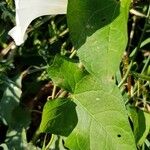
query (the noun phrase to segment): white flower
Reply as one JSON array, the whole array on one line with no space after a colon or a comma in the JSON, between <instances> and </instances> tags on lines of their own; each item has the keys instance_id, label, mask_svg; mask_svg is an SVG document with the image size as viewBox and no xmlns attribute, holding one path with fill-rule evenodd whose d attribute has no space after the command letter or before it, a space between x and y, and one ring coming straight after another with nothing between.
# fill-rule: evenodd
<instances>
[{"instance_id":1,"label":"white flower","mask_svg":"<svg viewBox=\"0 0 150 150\"><path fill-rule=\"evenodd\" d=\"M35 18L46 15L63 14L65 14L67 10L67 0L15 0L16 12L16 25L13 29L9 31L9 35L13 38L16 44L17 45L21 45L24 41L26 38L26 37L25 33L29 25Z\"/></svg>"}]
</instances>

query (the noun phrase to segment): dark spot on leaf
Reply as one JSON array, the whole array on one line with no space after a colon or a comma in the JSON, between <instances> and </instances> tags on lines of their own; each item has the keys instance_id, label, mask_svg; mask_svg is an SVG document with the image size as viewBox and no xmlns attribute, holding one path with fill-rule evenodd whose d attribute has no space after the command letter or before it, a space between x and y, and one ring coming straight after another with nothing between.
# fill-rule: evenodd
<instances>
[{"instance_id":1,"label":"dark spot on leaf","mask_svg":"<svg viewBox=\"0 0 150 150\"><path fill-rule=\"evenodd\" d=\"M116 136L120 138L122 136L119 134Z\"/></svg>"},{"instance_id":2,"label":"dark spot on leaf","mask_svg":"<svg viewBox=\"0 0 150 150\"><path fill-rule=\"evenodd\" d=\"M114 76L112 76L112 80L114 80Z\"/></svg>"},{"instance_id":3,"label":"dark spot on leaf","mask_svg":"<svg viewBox=\"0 0 150 150\"><path fill-rule=\"evenodd\" d=\"M104 22L106 21L106 18L102 18L101 21Z\"/></svg>"}]
</instances>

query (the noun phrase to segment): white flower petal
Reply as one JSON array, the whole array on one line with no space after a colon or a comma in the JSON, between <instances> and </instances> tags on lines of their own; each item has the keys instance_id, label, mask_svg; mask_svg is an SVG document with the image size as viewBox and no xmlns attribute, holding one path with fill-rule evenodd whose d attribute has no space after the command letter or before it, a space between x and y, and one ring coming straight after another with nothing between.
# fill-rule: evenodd
<instances>
[{"instance_id":1,"label":"white flower petal","mask_svg":"<svg viewBox=\"0 0 150 150\"><path fill-rule=\"evenodd\" d=\"M66 14L67 8L67 0L15 0L16 12L16 25L13 29L9 31L9 35L15 40L16 45L21 45L24 41L27 36L25 34L26 30L29 25L35 18L46 15L62 14Z\"/></svg>"}]
</instances>

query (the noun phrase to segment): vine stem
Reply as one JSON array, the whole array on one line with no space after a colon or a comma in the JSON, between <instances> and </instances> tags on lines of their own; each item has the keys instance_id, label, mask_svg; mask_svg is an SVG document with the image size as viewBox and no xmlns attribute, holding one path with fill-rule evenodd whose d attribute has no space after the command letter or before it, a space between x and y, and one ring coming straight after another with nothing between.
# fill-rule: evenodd
<instances>
[{"instance_id":1,"label":"vine stem","mask_svg":"<svg viewBox=\"0 0 150 150\"><path fill-rule=\"evenodd\" d=\"M147 28L148 19L150 15L150 6L149 4L148 11L146 17L146 21L145 22L143 31L138 44L133 57L130 63L126 73L122 80L121 81L118 86L120 88L126 80L130 72L131 68L133 64L133 62L135 59L137 55L137 53L139 50L141 46L142 41ZM150 58L149 56L148 60L145 65L141 73L143 73L143 70L145 70L149 62ZM135 91L136 86L137 87L136 85L133 91Z\"/></svg>"},{"instance_id":2,"label":"vine stem","mask_svg":"<svg viewBox=\"0 0 150 150\"><path fill-rule=\"evenodd\" d=\"M10 42L8 46L2 50L0 54L0 58L4 57L10 50L15 49L15 47L16 47L14 42Z\"/></svg>"},{"instance_id":3,"label":"vine stem","mask_svg":"<svg viewBox=\"0 0 150 150\"><path fill-rule=\"evenodd\" d=\"M56 98L55 97L56 91L57 86L55 85L54 85L52 93L52 99Z\"/></svg>"},{"instance_id":4,"label":"vine stem","mask_svg":"<svg viewBox=\"0 0 150 150\"><path fill-rule=\"evenodd\" d=\"M132 61L135 59L136 56L139 49L139 50L142 42L142 39L143 39L145 33L147 28L148 18L150 17L150 3L149 3L148 11L146 16L146 20L144 25L144 28L140 39L140 42L138 43L138 46L136 50L135 54ZM145 70L149 62L149 60L150 58L148 58L147 62L145 64L141 73L143 73ZM135 91L137 89L137 84L134 87L133 91ZM150 56L149 57L150 57Z\"/></svg>"},{"instance_id":5,"label":"vine stem","mask_svg":"<svg viewBox=\"0 0 150 150\"><path fill-rule=\"evenodd\" d=\"M45 150L48 150L52 143L54 139L54 135L52 133L51 138L49 142L46 146Z\"/></svg>"},{"instance_id":6,"label":"vine stem","mask_svg":"<svg viewBox=\"0 0 150 150\"><path fill-rule=\"evenodd\" d=\"M73 48L71 55L70 54L69 58L73 58L76 54L77 51Z\"/></svg>"},{"instance_id":7,"label":"vine stem","mask_svg":"<svg viewBox=\"0 0 150 150\"><path fill-rule=\"evenodd\" d=\"M150 53L148 57L148 58L143 68L141 73L144 73L150 61Z\"/></svg>"},{"instance_id":8,"label":"vine stem","mask_svg":"<svg viewBox=\"0 0 150 150\"><path fill-rule=\"evenodd\" d=\"M119 89L121 87L126 80L130 72L133 62L132 60L131 63L130 63L128 68L123 78L119 84L118 85Z\"/></svg>"},{"instance_id":9,"label":"vine stem","mask_svg":"<svg viewBox=\"0 0 150 150\"><path fill-rule=\"evenodd\" d=\"M136 49L135 53L132 60L134 60L136 58L137 54L137 53L139 50L141 46L142 41L147 28L148 19L150 15L150 5L149 3L148 11L146 16L146 20L144 26L143 31L141 35L140 40L139 39L138 45Z\"/></svg>"}]
</instances>

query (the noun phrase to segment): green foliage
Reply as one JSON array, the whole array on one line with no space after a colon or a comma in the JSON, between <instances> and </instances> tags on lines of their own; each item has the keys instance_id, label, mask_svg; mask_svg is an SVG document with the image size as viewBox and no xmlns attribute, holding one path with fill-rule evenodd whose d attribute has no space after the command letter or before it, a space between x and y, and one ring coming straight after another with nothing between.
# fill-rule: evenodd
<instances>
[{"instance_id":1,"label":"green foliage","mask_svg":"<svg viewBox=\"0 0 150 150\"><path fill-rule=\"evenodd\" d=\"M3 94L3 96L0 102L0 112L1 118L3 118L7 124L11 124L12 122L12 113L13 111L19 104L21 93L21 78L23 77L19 76L21 77L15 77L17 78L13 80L15 81L7 80L5 81L7 85L8 85Z\"/></svg>"},{"instance_id":2,"label":"green foliage","mask_svg":"<svg viewBox=\"0 0 150 150\"><path fill-rule=\"evenodd\" d=\"M0 148L22 150L26 149L53 150L63 150L67 149L72 150L115 150L119 149L124 150L146 150L150 149L150 96L149 92L150 86L150 71L149 63L150 61L149 50L150 9L148 1L139 1L131 2L128 0L104 0L68 0L67 15L41 17L31 23L28 29L28 39L22 46L16 47L7 34L14 24L14 4L12 0L1 1L0 8L1 15L0 32L0 70L0 129L2 132L0 136ZM138 12L142 13L141 17Z\"/></svg>"},{"instance_id":3,"label":"green foliage","mask_svg":"<svg viewBox=\"0 0 150 150\"><path fill-rule=\"evenodd\" d=\"M144 143L146 138L149 133L150 129L150 114L147 113L142 111L143 110L138 110L134 108L131 108L131 115L133 120L134 130L135 139L138 146L140 146Z\"/></svg>"},{"instance_id":4,"label":"green foliage","mask_svg":"<svg viewBox=\"0 0 150 150\"><path fill-rule=\"evenodd\" d=\"M6 139L5 141L8 147L8 149L12 148L23 150L27 145L26 138L26 134L25 130L30 122L30 117L29 112L24 109L21 107L19 105L21 94L21 87L22 75L21 75L12 80L12 81L8 79L5 81L6 87L5 91L0 102L0 117L3 121L5 124L9 125L8 131L7 132Z\"/></svg>"},{"instance_id":5,"label":"green foliage","mask_svg":"<svg viewBox=\"0 0 150 150\"><path fill-rule=\"evenodd\" d=\"M50 133L64 136L68 136L72 131L76 125L77 123L77 117L75 109L76 105L69 99L63 99L57 98L59 99L50 100L45 104L43 112L42 120L39 128L39 132L50 132Z\"/></svg>"},{"instance_id":6,"label":"green foliage","mask_svg":"<svg viewBox=\"0 0 150 150\"><path fill-rule=\"evenodd\" d=\"M112 85L112 91L108 92L107 88L99 85L101 85L101 83L92 77L86 77L81 81L77 84L75 92L73 96L74 100L74 101L77 105L78 123L76 127L67 140L67 145L70 149L74 150L75 149L85 149L89 150L96 149L107 149L116 150L119 146L119 149L124 149L122 150L131 149L131 150L135 149L134 140L126 115L125 109L122 102L122 98L119 91L115 86L116 85ZM88 85L85 84L88 83Z\"/></svg>"},{"instance_id":7,"label":"green foliage","mask_svg":"<svg viewBox=\"0 0 150 150\"><path fill-rule=\"evenodd\" d=\"M79 53L78 54L83 63L89 72L99 78L102 78L103 82L108 81L107 85L108 84L114 74L118 69L121 57L126 46L127 40L127 18L128 20L127 14L128 16L129 1L124 0L120 3L117 2L114 8L110 5L111 9L109 7L108 9L113 11L108 14L106 21L108 20L109 24L104 27L101 28L92 34L87 40L86 44L85 44L79 49ZM101 9L105 12L109 12L106 8L106 10ZM93 59L96 60L101 60L99 61L92 61ZM108 16L112 16L109 20ZM103 6L108 6L104 4L103 4ZM100 15L99 18L103 18ZM97 14L101 14L100 12ZM92 17L91 19L91 23L92 21ZM89 23L90 25L90 21L89 19ZM117 41L116 43L116 39L118 39ZM120 12L119 14L117 13ZM117 29L119 28L120 30Z\"/></svg>"},{"instance_id":8,"label":"green foliage","mask_svg":"<svg viewBox=\"0 0 150 150\"><path fill-rule=\"evenodd\" d=\"M73 96L78 107L77 112L79 117L79 121L77 126L70 136L67 142L67 146L71 149L118 149L135 149L134 140L123 105L122 100L120 93L116 87L115 87L112 79L115 72L117 70L122 52L125 48L127 43L126 26L129 5L129 1L122 1L121 3L113 1L95 1L95 5L91 7L93 2L87 3L83 1L71 1L69 5L68 14L69 17L68 22L71 22L69 25L71 31L76 31L76 27L80 29L78 35L71 33L75 43L80 47L78 54L80 59L87 70L97 78L95 79L92 77L85 78L77 84L75 92ZM73 22L70 21L75 20L77 16L80 23L79 26ZM84 36L82 33L85 34L86 42L80 46L80 41L82 41ZM97 22L98 18L103 18L104 21ZM78 16L83 12L81 11L85 12L81 16L81 20ZM117 43L116 42L116 37L120 37ZM121 32L116 29L120 28ZM75 4L78 7L74 7ZM95 141L101 141L96 143ZM86 128L84 127L86 123ZM78 143L75 141L80 141Z\"/></svg>"},{"instance_id":9,"label":"green foliage","mask_svg":"<svg viewBox=\"0 0 150 150\"><path fill-rule=\"evenodd\" d=\"M79 66L80 64L75 62L75 61L68 59L65 58L60 56L56 56L53 63L48 69L48 74L51 79L52 79L55 84L56 85L72 93L73 91L74 93L74 89L76 84L77 83L81 80L83 76L87 74L86 73L84 69L81 67L80 69Z\"/></svg>"}]
</instances>

